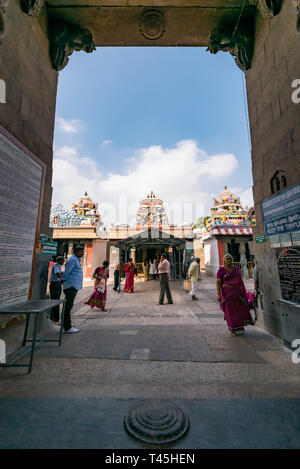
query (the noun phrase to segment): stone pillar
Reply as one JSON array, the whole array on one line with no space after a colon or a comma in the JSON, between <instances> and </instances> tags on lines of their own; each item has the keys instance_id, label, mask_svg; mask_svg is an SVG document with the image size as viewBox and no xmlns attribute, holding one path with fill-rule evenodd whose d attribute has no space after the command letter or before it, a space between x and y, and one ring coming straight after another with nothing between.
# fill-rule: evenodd
<instances>
[{"instance_id":1,"label":"stone pillar","mask_svg":"<svg viewBox=\"0 0 300 469\"><path fill-rule=\"evenodd\" d=\"M68 259L73 253L73 241L69 241L68 246Z\"/></svg>"},{"instance_id":2,"label":"stone pillar","mask_svg":"<svg viewBox=\"0 0 300 469\"><path fill-rule=\"evenodd\" d=\"M136 255L135 257L136 252L134 248L131 248L130 251L130 256L128 256L132 258L134 263L135 263L135 259Z\"/></svg>"},{"instance_id":3,"label":"stone pillar","mask_svg":"<svg viewBox=\"0 0 300 469\"><path fill-rule=\"evenodd\" d=\"M297 12L294 1L284 0L279 14L272 19L266 20L258 12L256 20L254 55L252 60L251 67L246 73L247 92L252 148L253 193L254 197L257 226L253 228L253 237L264 234L261 202L272 195L271 186L271 179L277 170L285 171L287 188L299 182L300 178L300 103L296 104L292 101L293 81L300 78L300 34L296 29L297 17ZM281 336L281 323L276 304L281 294L275 249L271 248L268 239L266 243L255 244L255 254L258 262L259 278L264 310L264 326L276 335Z\"/></svg>"}]
</instances>

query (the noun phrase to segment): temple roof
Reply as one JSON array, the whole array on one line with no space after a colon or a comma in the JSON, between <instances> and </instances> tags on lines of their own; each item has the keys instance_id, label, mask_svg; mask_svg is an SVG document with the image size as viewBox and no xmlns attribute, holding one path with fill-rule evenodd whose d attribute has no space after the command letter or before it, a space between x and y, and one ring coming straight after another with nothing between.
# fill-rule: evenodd
<instances>
[{"instance_id":1,"label":"temple roof","mask_svg":"<svg viewBox=\"0 0 300 469\"><path fill-rule=\"evenodd\" d=\"M72 204L72 210L68 210L64 208L62 204L58 204L51 208L50 221L50 226L53 227L84 226L92 226L104 229L104 225L100 217L98 210L98 204L93 201L88 195L87 191L83 195L77 202Z\"/></svg>"},{"instance_id":2,"label":"temple roof","mask_svg":"<svg viewBox=\"0 0 300 469\"><path fill-rule=\"evenodd\" d=\"M163 246L180 246L185 244L185 239L175 237L175 236L157 229L149 229L122 240L117 243L115 247L121 247L144 246L158 246L156 245Z\"/></svg>"},{"instance_id":3,"label":"temple roof","mask_svg":"<svg viewBox=\"0 0 300 469\"><path fill-rule=\"evenodd\" d=\"M206 229L211 230L216 227L228 227L255 226L255 216L254 209L251 213L245 210L242 206L239 198L231 191L225 186L223 191L214 199L214 205L211 209L211 213L210 217L206 220L205 225Z\"/></svg>"},{"instance_id":4,"label":"temple roof","mask_svg":"<svg viewBox=\"0 0 300 469\"><path fill-rule=\"evenodd\" d=\"M240 204L240 199L231 191L225 186L223 191L221 191L219 195L214 199L215 203L215 205L223 204L227 204L227 203L231 204L233 203Z\"/></svg>"},{"instance_id":5,"label":"temple roof","mask_svg":"<svg viewBox=\"0 0 300 469\"><path fill-rule=\"evenodd\" d=\"M98 206L99 205L94 203L90 197L88 197L88 195L87 191L85 191L84 196L80 198L77 202L72 204L72 208L75 209L79 208L90 209L97 208Z\"/></svg>"},{"instance_id":6,"label":"temple roof","mask_svg":"<svg viewBox=\"0 0 300 469\"><path fill-rule=\"evenodd\" d=\"M142 229L162 226L163 227L168 227L169 225L168 218L164 208L163 201L156 196L152 190L151 192L146 198L141 200L139 208L137 213L136 220L136 226L138 229Z\"/></svg>"}]
</instances>

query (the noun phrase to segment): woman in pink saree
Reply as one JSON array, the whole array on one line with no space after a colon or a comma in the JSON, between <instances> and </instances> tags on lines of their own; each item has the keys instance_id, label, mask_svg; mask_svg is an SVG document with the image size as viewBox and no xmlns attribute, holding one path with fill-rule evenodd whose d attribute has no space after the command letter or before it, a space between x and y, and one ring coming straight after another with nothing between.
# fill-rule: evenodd
<instances>
[{"instance_id":1,"label":"woman in pink saree","mask_svg":"<svg viewBox=\"0 0 300 469\"><path fill-rule=\"evenodd\" d=\"M124 266L124 272L126 272L127 273L125 286L124 288L124 292L131 293L134 291L134 283L135 267L132 258L130 258L129 261L129 263Z\"/></svg>"},{"instance_id":2,"label":"woman in pink saree","mask_svg":"<svg viewBox=\"0 0 300 469\"><path fill-rule=\"evenodd\" d=\"M109 277L109 263L105 260L102 267L97 267L93 275L94 280L95 278L94 286L94 290L88 301L84 303L94 308L95 306L101 310L106 312L107 310L105 308L107 296L107 280Z\"/></svg>"},{"instance_id":3,"label":"woman in pink saree","mask_svg":"<svg viewBox=\"0 0 300 469\"><path fill-rule=\"evenodd\" d=\"M254 325L249 306L245 287L241 275L240 271L237 267L232 265L233 259L229 253L224 256L224 266L220 267L217 273L217 298L220 303L220 307L224 314L224 319L227 322L228 328L233 336L244 333L244 327L247 325Z\"/></svg>"}]
</instances>

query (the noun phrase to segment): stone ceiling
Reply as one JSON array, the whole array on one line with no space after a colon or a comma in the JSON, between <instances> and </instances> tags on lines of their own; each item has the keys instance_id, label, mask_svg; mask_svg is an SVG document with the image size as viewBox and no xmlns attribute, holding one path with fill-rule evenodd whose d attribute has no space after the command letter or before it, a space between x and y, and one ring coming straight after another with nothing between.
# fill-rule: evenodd
<instances>
[{"instance_id":1,"label":"stone ceiling","mask_svg":"<svg viewBox=\"0 0 300 469\"><path fill-rule=\"evenodd\" d=\"M53 68L59 71L67 65L69 57L73 51L83 50L89 53L94 51L96 47L115 46L206 46L210 52L214 54L220 51L227 51L234 56L238 66L244 71L250 69L254 46L254 19L258 8L264 19L271 19L280 12L282 0L21 0L21 5L24 12L31 16L38 16L41 8L45 7L47 12L47 28L50 45L50 56ZM0 8L0 38L4 10ZM2 37L5 30L2 26ZM3 0L7 4L9 0Z\"/></svg>"},{"instance_id":2,"label":"stone ceiling","mask_svg":"<svg viewBox=\"0 0 300 469\"><path fill-rule=\"evenodd\" d=\"M234 27L240 15L241 9L244 3L243 14L243 20L252 19L256 9L254 0L139 0L47 0L48 11L52 16L77 25L91 32L96 46L208 46L211 31L224 22L230 22Z\"/></svg>"}]
</instances>

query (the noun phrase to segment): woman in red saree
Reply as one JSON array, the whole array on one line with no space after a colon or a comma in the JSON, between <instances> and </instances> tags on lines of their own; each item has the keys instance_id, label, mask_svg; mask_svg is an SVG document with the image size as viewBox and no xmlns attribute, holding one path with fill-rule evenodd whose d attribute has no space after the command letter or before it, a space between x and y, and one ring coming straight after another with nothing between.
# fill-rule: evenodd
<instances>
[{"instance_id":1,"label":"woman in red saree","mask_svg":"<svg viewBox=\"0 0 300 469\"><path fill-rule=\"evenodd\" d=\"M124 266L124 272L126 272L127 273L125 286L124 288L124 292L131 293L134 291L134 283L135 267L132 258L130 258L129 261L129 263Z\"/></svg>"},{"instance_id":2,"label":"woman in red saree","mask_svg":"<svg viewBox=\"0 0 300 469\"><path fill-rule=\"evenodd\" d=\"M232 265L233 259L229 253L224 256L224 266L220 267L217 273L217 298L220 303L220 307L224 314L224 319L227 322L228 328L233 336L244 333L244 326L251 324L254 325L249 306L245 287L241 275L240 271L237 267Z\"/></svg>"},{"instance_id":3,"label":"woman in red saree","mask_svg":"<svg viewBox=\"0 0 300 469\"><path fill-rule=\"evenodd\" d=\"M88 304L91 308L96 307L103 311L107 311L105 308L107 296L107 280L109 277L109 263L105 260L102 267L97 267L93 275L94 280L95 278L94 286L94 290L88 301L83 304Z\"/></svg>"}]
</instances>

